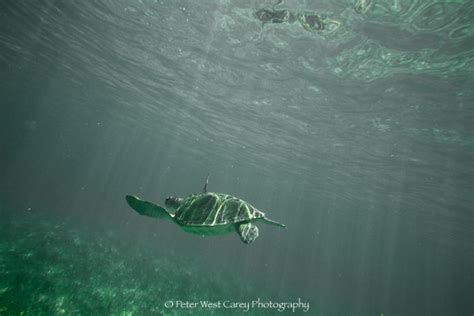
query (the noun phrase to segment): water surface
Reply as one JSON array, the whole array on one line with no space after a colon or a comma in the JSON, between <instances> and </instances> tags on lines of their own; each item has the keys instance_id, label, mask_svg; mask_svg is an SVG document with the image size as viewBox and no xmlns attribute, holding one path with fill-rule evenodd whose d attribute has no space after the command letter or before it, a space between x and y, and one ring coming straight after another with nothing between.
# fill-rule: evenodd
<instances>
[{"instance_id":1,"label":"water surface","mask_svg":"<svg viewBox=\"0 0 474 316\"><path fill-rule=\"evenodd\" d=\"M52 1L21 2L4 0L0 4L0 140L1 260L0 303L0 314L156 314L211 313L207 308L165 308L165 301L231 300L248 302L259 298L279 302L308 301L310 315L469 315L473 314L474 266L473 164L474 4L470 1L420 1L388 0L361 1L357 11L353 1L286 1L274 8L296 12L315 11L341 23L333 32L308 32L297 23L263 24L253 15L260 8L272 9L273 1ZM138 216L125 203L124 196L131 193L161 204L168 195L184 196L201 191L207 173L211 174L209 190L237 195L288 226L286 230L260 224L260 237L251 245L243 245L236 234L205 238L187 234L171 223ZM242 310L215 308L214 314L241 314ZM275 315L275 309L251 309L252 313Z\"/></svg>"}]
</instances>

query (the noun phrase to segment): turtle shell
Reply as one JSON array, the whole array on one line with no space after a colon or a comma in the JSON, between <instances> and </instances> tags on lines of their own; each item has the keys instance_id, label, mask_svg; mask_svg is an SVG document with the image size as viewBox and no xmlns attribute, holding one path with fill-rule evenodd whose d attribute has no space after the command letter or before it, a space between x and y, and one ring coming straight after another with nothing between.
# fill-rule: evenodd
<instances>
[{"instance_id":1,"label":"turtle shell","mask_svg":"<svg viewBox=\"0 0 474 316\"><path fill-rule=\"evenodd\" d=\"M175 214L174 219L182 225L207 226L216 226L250 221L264 217L264 214L248 203L233 196L220 193L209 192L205 193L192 195L183 199Z\"/></svg>"}]
</instances>

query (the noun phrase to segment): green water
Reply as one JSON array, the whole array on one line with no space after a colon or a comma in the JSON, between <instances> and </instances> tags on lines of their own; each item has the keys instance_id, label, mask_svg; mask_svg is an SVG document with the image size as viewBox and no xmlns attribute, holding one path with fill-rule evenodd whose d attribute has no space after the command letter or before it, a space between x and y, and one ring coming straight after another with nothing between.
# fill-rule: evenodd
<instances>
[{"instance_id":1,"label":"green water","mask_svg":"<svg viewBox=\"0 0 474 316\"><path fill-rule=\"evenodd\" d=\"M458 316L474 314L474 113L474 1L376 0L304 1L192 0L43 0L31 1L1 0L0 13L0 315L240 315L393 316ZM245 245L236 233L208 238L187 233L172 222L137 215L124 200L130 194L163 206L167 196L183 197L201 192L207 174L211 174L208 191L229 194L249 202L269 217L286 225L286 229L258 223L259 238ZM263 22L257 12L274 15L272 22Z\"/></svg>"}]
</instances>

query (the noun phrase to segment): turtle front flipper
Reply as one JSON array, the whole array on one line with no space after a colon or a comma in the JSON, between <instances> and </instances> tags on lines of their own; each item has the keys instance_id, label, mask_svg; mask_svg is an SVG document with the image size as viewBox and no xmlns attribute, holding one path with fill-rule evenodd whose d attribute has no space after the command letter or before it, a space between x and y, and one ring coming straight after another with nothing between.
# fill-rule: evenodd
<instances>
[{"instance_id":1,"label":"turtle front flipper","mask_svg":"<svg viewBox=\"0 0 474 316\"><path fill-rule=\"evenodd\" d=\"M126 200L130 207L132 208L141 215L157 218L166 219L172 219L173 215L171 214L163 208L150 202L142 200L135 196L127 195Z\"/></svg>"},{"instance_id":2,"label":"turtle front flipper","mask_svg":"<svg viewBox=\"0 0 474 316\"><path fill-rule=\"evenodd\" d=\"M244 224L237 224L237 231L243 242L247 244L253 242L259 235L258 227L250 223L246 223Z\"/></svg>"}]
</instances>

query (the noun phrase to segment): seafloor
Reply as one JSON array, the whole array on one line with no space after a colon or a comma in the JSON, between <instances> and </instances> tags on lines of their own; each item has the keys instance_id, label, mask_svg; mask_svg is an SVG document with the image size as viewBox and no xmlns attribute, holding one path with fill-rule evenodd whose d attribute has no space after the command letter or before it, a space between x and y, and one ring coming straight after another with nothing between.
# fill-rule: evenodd
<instances>
[{"instance_id":1,"label":"seafloor","mask_svg":"<svg viewBox=\"0 0 474 316\"><path fill-rule=\"evenodd\" d=\"M136 241L128 241L118 232L88 227L76 219L50 215L36 211L17 211L2 204L0 212L2 218L0 224L0 315L186 315L191 314L214 315L242 315L242 310L167 308L163 304L168 300L182 299L192 301L198 301L202 299L217 300L227 297L235 300L258 296L243 282L239 282L236 276L229 275L211 278L205 276L183 255L178 255L165 251L158 253L154 249ZM267 314L266 310L259 310L258 315ZM255 314L251 311L247 315Z\"/></svg>"}]
</instances>

